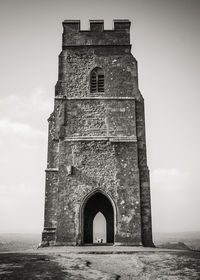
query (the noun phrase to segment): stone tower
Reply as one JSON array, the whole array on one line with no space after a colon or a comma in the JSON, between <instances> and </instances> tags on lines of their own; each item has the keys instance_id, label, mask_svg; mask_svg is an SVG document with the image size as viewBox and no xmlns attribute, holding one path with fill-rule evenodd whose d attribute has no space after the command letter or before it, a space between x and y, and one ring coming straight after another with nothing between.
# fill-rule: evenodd
<instances>
[{"instance_id":1,"label":"stone tower","mask_svg":"<svg viewBox=\"0 0 200 280\"><path fill-rule=\"evenodd\" d=\"M131 53L130 36L130 20L114 20L114 30L104 30L104 22L100 20L90 20L90 30L80 30L80 20L65 20L63 24L62 52L59 56L59 70L58 81L55 88L55 101L54 110L49 119L48 159L46 173L45 214L44 230L42 237L43 242L48 241L50 245L79 245L93 243L93 221L96 214L100 212L104 215L106 223L106 243L117 245L136 245L153 246L152 237L149 172L147 165L146 151L144 107L144 100L138 88L137 62Z\"/></svg>"}]
</instances>

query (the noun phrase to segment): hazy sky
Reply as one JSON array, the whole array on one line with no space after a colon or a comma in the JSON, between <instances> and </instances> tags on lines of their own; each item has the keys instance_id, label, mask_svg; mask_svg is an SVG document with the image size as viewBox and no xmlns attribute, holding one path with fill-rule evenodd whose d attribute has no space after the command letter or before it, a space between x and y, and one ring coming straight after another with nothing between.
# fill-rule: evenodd
<instances>
[{"instance_id":1,"label":"hazy sky","mask_svg":"<svg viewBox=\"0 0 200 280\"><path fill-rule=\"evenodd\" d=\"M54 89L58 74L58 56L61 50L62 21L66 19L80 19L82 28L87 29L89 25L88 19L105 19L105 28L112 29L112 19L129 19L132 23L131 30L132 52L138 61L139 71L139 83L140 89L145 99L146 115L146 126L148 157L148 163L151 173L151 186L153 230L169 232L174 231L187 231L200 230L200 126L200 95L199 91L200 63L200 0L192 0L74 0L0 0L0 78L0 183L0 232L42 231L43 225L44 192L47 149L47 119L53 108Z\"/></svg>"}]
</instances>

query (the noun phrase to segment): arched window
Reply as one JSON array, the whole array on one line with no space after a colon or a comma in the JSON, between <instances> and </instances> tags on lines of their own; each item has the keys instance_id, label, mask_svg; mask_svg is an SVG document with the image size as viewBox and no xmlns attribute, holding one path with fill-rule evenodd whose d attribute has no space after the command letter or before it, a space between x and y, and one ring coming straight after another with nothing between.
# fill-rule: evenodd
<instances>
[{"instance_id":1,"label":"arched window","mask_svg":"<svg viewBox=\"0 0 200 280\"><path fill-rule=\"evenodd\" d=\"M97 67L93 69L91 73L90 80L90 89L91 93L102 92L104 92L104 73L102 69L98 67Z\"/></svg>"}]
</instances>

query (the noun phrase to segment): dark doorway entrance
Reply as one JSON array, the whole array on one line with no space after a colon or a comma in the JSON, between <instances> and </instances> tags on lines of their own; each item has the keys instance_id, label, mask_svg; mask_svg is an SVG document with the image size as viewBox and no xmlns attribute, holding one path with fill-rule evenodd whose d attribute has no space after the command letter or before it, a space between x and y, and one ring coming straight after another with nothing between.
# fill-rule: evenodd
<instances>
[{"instance_id":1,"label":"dark doorway entrance","mask_svg":"<svg viewBox=\"0 0 200 280\"><path fill-rule=\"evenodd\" d=\"M114 214L113 207L110 201L105 195L100 192L96 192L98 193L93 194L87 201L84 208L83 219L83 224L84 230L83 228L84 235L83 242L87 244L89 244L93 243L93 221L97 213L100 212L104 215L106 222L106 243L114 243Z\"/></svg>"}]
</instances>

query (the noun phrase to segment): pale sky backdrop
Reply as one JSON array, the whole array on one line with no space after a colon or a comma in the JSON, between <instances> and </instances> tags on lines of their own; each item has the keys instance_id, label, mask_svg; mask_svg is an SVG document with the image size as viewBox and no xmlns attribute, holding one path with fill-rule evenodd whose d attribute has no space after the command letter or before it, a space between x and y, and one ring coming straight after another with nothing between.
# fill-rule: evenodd
<instances>
[{"instance_id":1,"label":"pale sky backdrop","mask_svg":"<svg viewBox=\"0 0 200 280\"><path fill-rule=\"evenodd\" d=\"M132 52L138 61L139 73L139 87L145 99L146 115L146 126L148 157L148 164L151 171L151 186L153 231L158 232L169 232L192 231L200 230L200 108L200 94L199 90L200 72L200 0L70 0L0 0L0 134L0 232L41 232L43 227L45 173L47 153L47 119L53 108L54 89L58 74L58 56L61 51L62 27L62 21L66 19L80 19L82 28L87 29L89 25L89 19L105 19L105 29L112 29L112 19L129 19L132 23L131 30Z\"/></svg>"}]
</instances>

